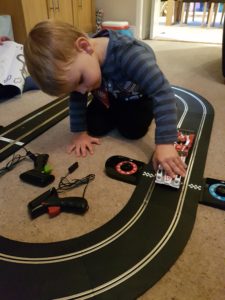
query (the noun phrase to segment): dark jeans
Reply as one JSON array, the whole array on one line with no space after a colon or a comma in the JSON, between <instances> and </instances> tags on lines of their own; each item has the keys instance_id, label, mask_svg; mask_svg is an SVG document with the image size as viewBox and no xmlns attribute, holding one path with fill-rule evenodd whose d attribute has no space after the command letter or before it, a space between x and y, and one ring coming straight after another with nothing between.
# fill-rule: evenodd
<instances>
[{"instance_id":1,"label":"dark jeans","mask_svg":"<svg viewBox=\"0 0 225 300\"><path fill-rule=\"evenodd\" d=\"M152 105L151 101L148 99L141 99L132 101L123 101L116 99L110 99L110 106L108 110L103 103L97 99L93 99L88 107L87 112L87 121L88 131L90 135L95 136L101 136L106 134L113 129L117 128L121 135L129 139L138 139L144 136L147 132L153 118Z\"/></svg>"},{"instance_id":2,"label":"dark jeans","mask_svg":"<svg viewBox=\"0 0 225 300\"><path fill-rule=\"evenodd\" d=\"M6 100L14 97L20 94L20 89L15 86L10 85L6 85L4 86L0 84L0 100ZM30 90L35 90L40 88L36 85L36 84L31 77L32 76L28 76L25 80L25 81L23 89L23 93Z\"/></svg>"}]
</instances>

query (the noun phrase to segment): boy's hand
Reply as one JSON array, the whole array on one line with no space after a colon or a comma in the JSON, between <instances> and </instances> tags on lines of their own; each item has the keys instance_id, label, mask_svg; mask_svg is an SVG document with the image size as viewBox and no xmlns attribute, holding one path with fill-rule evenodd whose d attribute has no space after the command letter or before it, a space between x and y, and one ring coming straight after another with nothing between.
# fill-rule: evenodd
<instances>
[{"instance_id":1,"label":"boy's hand","mask_svg":"<svg viewBox=\"0 0 225 300\"><path fill-rule=\"evenodd\" d=\"M158 168L159 163L165 171L167 175L168 175L173 178L177 175L184 177L186 173L186 168L187 168L186 164L182 161L175 148L173 144L159 144L161 145L156 145L155 153L154 151L152 162L153 160L153 166L156 172Z\"/></svg>"},{"instance_id":2,"label":"boy's hand","mask_svg":"<svg viewBox=\"0 0 225 300\"><path fill-rule=\"evenodd\" d=\"M3 45L3 42L8 41L10 41L10 38L6 36L0 36L0 45Z\"/></svg>"},{"instance_id":3,"label":"boy's hand","mask_svg":"<svg viewBox=\"0 0 225 300\"><path fill-rule=\"evenodd\" d=\"M89 136L87 132L85 131L81 132L75 133L74 134L71 144L67 146L67 151L70 155L74 151L77 157L83 156L81 157L86 157L87 153L94 154L94 144L100 145L100 140L97 138L96 138Z\"/></svg>"}]
</instances>

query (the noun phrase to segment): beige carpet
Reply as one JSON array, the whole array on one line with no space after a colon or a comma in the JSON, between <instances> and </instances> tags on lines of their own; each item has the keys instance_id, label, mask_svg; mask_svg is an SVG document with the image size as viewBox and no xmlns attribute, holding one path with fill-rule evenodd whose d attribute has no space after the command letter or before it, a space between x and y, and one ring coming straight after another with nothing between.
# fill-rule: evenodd
<instances>
[{"instance_id":1,"label":"beige carpet","mask_svg":"<svg viewBox=\"0 0 225 300\"><path fill-rule=\"evenodd\" d=\"M79 216L68 214L62 214L56 218L50 220L46 214L33 221L29 219L26 207L28 202L44 191L40 188L36 188L21 183L18 176L22 172L32 168L32 163L28 161L21 163L11 172L0 178L1 191L0 206L0 234L8 238L20 241L33 242L44 242L59 241L82 235L97 228L109 220L121 210L127 202L134 188L128 184L112 180L104 174L104 163L109 156L118 154L127 156L147 162L152 154L154 144L153 140L154 124L150 129L148 134L142 139L134 142L122 139L114 132L108 136L101 139L101 146L96 146L96 153L84 159L65 154L65 148L71 137L68 124L68 117L26 146L29 150L39 153L46 153L50 155L49 163L53 168L53 173L57 178L52 186L57 186L60 177L66 174L68 166L78 160L80 168L73 174L72 178L80 178L94 172L96 178L89 186L85 195L91 208L85 216ZM225 212L223 211L199 205L195 226L190 239L183 253L167 274L139 299L148 300L225 300ZM225 152L224 124L225 112L225 89L224 80L221 74L221 45L196 44L162 41L150 41L151 45L155 50L159 65L171 83L195 91L211 102L215 110L215 120L205 170L205 177L225 179L225 164L224 160ZM18 97L0 104L0 125L6 125L42 105L49 102L52 98L39 91L26 92L22 97ZM83 189L79 188L64 194L80 196ZM2 162L0 167L4 166L6 162ZM20 153L25 153L21 149Z\"/></svg>"}]
</instances>

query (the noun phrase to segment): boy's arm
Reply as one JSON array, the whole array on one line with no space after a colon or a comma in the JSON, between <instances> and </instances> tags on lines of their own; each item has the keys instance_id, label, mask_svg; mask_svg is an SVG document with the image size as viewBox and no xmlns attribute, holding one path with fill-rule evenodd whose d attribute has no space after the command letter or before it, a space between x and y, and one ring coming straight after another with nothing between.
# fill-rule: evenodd
<instances>
[{"instance_id":1,"label":"boy's arm","mask_svg":"<svg viewBox=\"0 0 225 300\"><path fill-rule=\"evenodd\" d=\"M121 50L121 52L118 61L120 64L122 71L127 79L137 84L144 97L149 99L148 101L152 101L153 105L153 112L156 124L155 141L156 144L170 144L175 142L177 138L177 116L175 96L169 83L160 69L157 64L154 52L147 44L139 41L137 42L134 41L134 43Z\"/></svg>"},{"instance_id":2,"label":"boy's arm","mask_svg":"<svg viewBox=\"0 0 225 300\"><path fill-rule=\"evenodd\" d=\"M183 176L185 175L185 165L180 158L173 146L173 144L177 139L177 116L175 96L169 83L157 65L154 53L152 49L144 43L141 43L135 47L129 47L126 51L126 55L121 64L124 72L128 78L139 86L144 96L147 96L153 103L153 112L156 124L155 139L156 148L153 157L153 163L155 170L160 163L166 171L167 174L173 177L176 174Z\"/></svg>"},{"instance_id":3,"label":"boy's arm","mask_svg":"<svg viewBox=\"0 0 225 300\"><path fill-rule=\"evenodd\" d=\"M82 94L78 92L72 92L70 95L69 106L70 126L71 131L73 132L77 132L86 131L87 129L86 117L87 103L87 94Z\"/></svg>"},{"instance_id":4,"label":"boy's arm","mask_svg":"<svg viewBox=\"0 0 225 300\"><path fill-rule=\"evenodd\" d=\"M73 131L73 136L71 142L67 148L67 152L70 153L74 152L78 157L81 156L85 157L88 152L93 155L94 151L94 144L101 144L98 138L91 137L87 132L86 114L87 106L87 94L83 95L83 94L77 92L73 92L70 96L70 105L69 109L70 117L70 126L72 133Z\"/></svg>"}]
</instances>

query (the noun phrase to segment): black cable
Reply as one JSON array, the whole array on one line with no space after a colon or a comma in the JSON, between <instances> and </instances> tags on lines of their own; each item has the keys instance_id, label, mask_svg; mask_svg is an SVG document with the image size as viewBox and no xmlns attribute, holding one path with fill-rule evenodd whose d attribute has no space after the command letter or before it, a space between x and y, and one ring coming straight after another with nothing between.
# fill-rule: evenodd
<instances>
[{"instance_id":1,"label":"black cable","mask_svg":"<svg viewBox=\"0 0 225 300\"><path fill-rule=\"evenodd\" d=\"M10 171L19 163L29 157L31 160L35 161L37 154L33 154L32 152L28 150L24 147L21 147L25 150L26 154L25 155L17 154L14 153L11 160L9 160L6 164L6 166L0 169L0 176L1 176Z\"/></svg>"},{"instance_id":2,"label":"black cable","mask_svg":"<svg viewBox=\"0 0 225 300\"><path fill-rule=\"evenodd\" d=\"M6 166L0 169L0 176L4 175L6 173L11 170L20 162L26 159L27 157L27 153L26 155L14 154L13 155L13 156L11 160L7 162Z\"/></svg>"},{"instance_id":3,"label":"black cable","mask_svg":"<svg viewBox=\"0 0 225 300\"><path fill-rule=\"evenodd\" d=\"M85 193L87 188L90 181L94 180L95 176L94 174L89 174L86 178L88 177L88 182L86 184L85 188L84 188L82 197L84 198Z\"/></svg>"},{"instance_id":4,"label":"black cable","mask_svg":"<svg viewBox=\"0 0 225 300\"><path fill-rule=\"evenodd\" d=\"M95 176L94 174L90 174L85 177L81 179L68 179L69 174L70 174L75 171L78 167L78 163L76 162L68 168L68 172L65 176L61 177L60 181L58 185L57 192L60 193L67 191L80 186L84 184L86 184L85 188L84 188L82 197L84 197L87 187L90 181L94 180Z\"/></svg>"},{"instance_id":5,"label":"black cable","mask_svg":"<svg viewBox=\"0 0 225 300\"><path fill-rule=\"evenodd\" d=\"M58 194L72 189L80 186L84 184L86 184L86 185L83 192L83 197L84 197L86 190L87 187L90 181L94 180L95 176L94 174L90 174L85 177L81 179L75 179L69 180L67 177L69 174L61 178L57 189Z\"/></svg>"}]
</instances>

